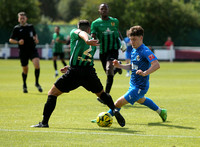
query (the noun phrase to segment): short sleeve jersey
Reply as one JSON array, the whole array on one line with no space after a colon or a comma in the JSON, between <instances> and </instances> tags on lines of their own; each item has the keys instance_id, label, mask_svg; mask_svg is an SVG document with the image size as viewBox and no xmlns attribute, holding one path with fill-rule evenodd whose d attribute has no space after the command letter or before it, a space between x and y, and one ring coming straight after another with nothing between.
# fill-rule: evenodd
<instances>
[{"instance_id":1,"label":"short sleeve jersey","mask_svg":"<svg viewBox=\"0 0 200 147\"><path fill-rule=\"evenodd\" d=\"M107 20L103 20L100 18L99 18L92 22L91 27L91 33L97 34L96 35L97 39L99 39L100 47L100 54L103 54L108 52L109 51L114 50L118 50L120 47L120 42L118 29L119 27L119 22L117 18L108 17L110 18Z\"/></svg>"},{"instance_id":2,"label":"short sleeve jersey","mask_svg":"<svg viewBox=\"0 0 200 147\"><path fill-rule=\"evenodd\" d=\"M35 30L32 24L28 24L24 26L22 26L19 24L20 25L16 25L14 28L10 38L15 39L19 41L21 39L25 40L24 41L24 45L19 45L19 47L21 51L27 51L31 49L35 49L36 44L35 43L34 38L33 40L33 36L37 35L36 34Z\"/></svg>"},{"instance_id":3,"label":"short sleeve jersey","mask_svg":"<svg viewBox=\"0 0 200 147\"><path fill-rule=\"evenodd\" d=\"M55 43L54 42L53 52L56 53L63 53L64 52L63 49L63 43L59 42L56 41L57 38L59 38L59 40L64 41L65 39L64 40L64 35L60 33L59 34L59 35L56 33L53 34L53 39Z\"/></svg>"},{"instance_id":4,"label":"short sleeve jersey","mask_svg":"<svg viewBox=\"0 0 200 147\"><path fill-rule=\"evenodd\" d=\"M151 66L151 62L155 60L157 60L157 58L154 54L148 47L143 44L141 46L136 49L133 49L131 55L132 74L131 77L130 82L130 86L134 86L141 89L145 89L145 88L149 87L149 75L144 77L140 75L136 74L136 71L140 69L143 71L146 71Z\"/></svg>"},{"instance_id":5,"label":"short sleeve jersey","mask_svg":"<svg viewBox=\"0 0 200 147\"><path fill-rule=\"evenodd\" d=\"M70 56L71 54L70 61L70 66L73 67L77 67L81 66L85 67L88 66L92 66L94 65L93 61L93 57L96 51L96 47L94 46L87 45L83 39L79 37L80 36L76 33L74 32L78 29L73 29L70 33L70 43L71 49ZM91 37L88 33L88 35L91 40Z\"/></svg>"}]
</instances>

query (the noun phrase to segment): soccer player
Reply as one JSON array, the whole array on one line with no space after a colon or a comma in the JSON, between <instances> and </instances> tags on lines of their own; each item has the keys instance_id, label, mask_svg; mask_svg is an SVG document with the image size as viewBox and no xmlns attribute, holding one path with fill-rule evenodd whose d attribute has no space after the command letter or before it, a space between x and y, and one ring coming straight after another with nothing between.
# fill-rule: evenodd
<instances>
[{"instance_id":1,"label":"soccer player","mask_svg":"<svg viewBox=\"0 0 200 147\"><path fill-rule=\"evenodd\" d=\"M124 119L116 108L115 109L114 103L111 96L108 94L104 92L103 87L99 79L93 66L93 57L95 53L96 49L96 47L94 47L99 45L97 40L92 39L90 35L89 36L90 30L90 23L86 20L80 20L78 24L78 29L73 29L70 33L71 42L70 40L71 48L70 66L66 66L60 70L62 71L60 72L64 73L55 83L52 87L48 93L48 98L43 111L43 120L39 124L31 126L32 127L49 127L48 123L51 115L56 105L57 97L63 93L65 92L67 93L79 87L80 86L82 86L89 91L93 92L94 93L105 102L108 107L112 110L118 122L122 128L125 124L125 120Z\"/></svg>"},{"instance_id":2,"label":"soccer player","mask_svg":"<svg viewBox=\"0 0 200 147\"><path fill-rule=\"evenodd\" d=\"M120 68L127 70L131 70L132 71L129 90L115 102L115 106L120 110L122 106L123 106L129 103L133 105L136 101L137 102L148 107L159 114L163 121L164 122L166 121L167 117L167 111L166 109L162 109L155 104L150 98L144 97L147 92L149 88L149 75L154 72L158 69L160 68L160 66L156 56L154 54L143 42L144 31L142 27L140 26L134 26L130 28L129 33L130 42L133 48L131 56L131 64L122 65L118 63L117 59L113 61L114 66ZM113 114L111 110L108 111L112 116Z\"/></svg>"},{"instance_id":3,"label":"soccer player","mask_svg":"<svg viewBox=\"0 0 200 147\"><path fill-rule=\"evenodd\" d=\"M57 65L56 61L58 56L60 57L60 59L64 66L66 66L67 65L64 59L64 55L63 44L66 44L68 42L64 37L64 35L60 33L60 27L58 26L56 26L54 30L55 30L55 33L53 35L52 44L54 44L53 51L53 61L55 72L55 77L57 77L58 76Z\"/></svg>"},{"instance_id":4,"label":"soccer player","mask_svg":"<svg viewBox=\"0 0 200 147\"><path fill-rule=\"evenodd\" d=\"M126 43L127 49L125 52L125 56L126 64L129 64L131 59L132 46L131 46L129 37L128 36L128 29L126 32L127 37L124 38L124 42ZM130 75L130 70L127 70L127 72L126 76L129 77Z\"/></svg>"},{"instance_id":5,"label":"soccer player","mask_svg":"<svg viewBox=\"0 0 200 147\"><path fill-rule=\"evenodd\" d=\"M119 31L119 22L117 18L115 18L108 16L109 10L108 4L104 3L99 6L99 10L100 18L97 19L92 22L91 27L91 36L96 39L96 37L99 41L100 45L100 58L104 71L106 72L107 78L106 86L105 91L106 93L110 93L111 87L112 87L114 74L118 72L120 75L122 72L122 70L117 68L115 70L112 62L114 59L118 59L118 50L121 48L124 52L126 48L126 46L125 42L124 42L120 32Z\"/></svg>"},{"instance_id":6,"label":"soccer player","mask_svg":"<svg viewBox=\"0 0 200 147\"><path fill-rule=\"evenodd\" d=\"M40 67L39 61L40 63L40 61L38 53L36 47L35 47L38 42L39 44L39 41L33 25L27 23L27 17L25 12L21 12L19 13L18 14L18 20L19 24L14 27L13 31L9 40L10 43L14 44L18 44L19 50L19 56L21 64L23 70L22 74L23 84L23 91L24 93L28 93L26 81L28 72L28 63L29 59L32 61L35 68L35 85L37 88L39 92L41 92L43 91L39 83Z\"/></svg>"}]
</instances>

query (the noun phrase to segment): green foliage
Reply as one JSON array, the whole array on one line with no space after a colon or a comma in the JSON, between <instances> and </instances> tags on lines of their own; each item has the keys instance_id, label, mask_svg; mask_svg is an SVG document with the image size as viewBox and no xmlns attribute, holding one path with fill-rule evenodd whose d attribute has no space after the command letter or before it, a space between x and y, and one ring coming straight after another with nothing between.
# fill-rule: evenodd
<instances>
[{"instance_id":1,"label":"green foliage","mask_svg":"<svg viewBox=\"0 0 200 147\"><path fill-rule=\"evenodd\" d=\"M40 18L40 13L39 4L38 0L5 0L1 0L0 3L0 26L6 28L10 29L14 27L18 22L17 21L17 17L18 19L17 13L23 11L27 13L27 15L29 23L35 24L39 22Z\"/></svg>"},{"instance_id":2,"label":"green foliage","mask_svg":"<svg viewBox=\"0 0 200 147\"><path fill-rule=\"evenodd\" d=\"M59 4L58 5L58 10L60 17L64 20L68 22L72 20L72 19L80 16L80 10L85 1L86 0L60 0Z\"/></svg>"},{"instance_id":3,"label":"green foliage","mask_svg":"<svg viewBox=\"0 0 200 147\"><path fill-rule=\"evenodd\" d=\"M48 146L57 147L104 147L102 146L111 147L163 147L197 147L200 143L200 119L199 115L200 101L200 95L199 90L200 84L199 75L200 71L200 62L176 62L172 63L166 62L160 62L161 68L150 76L150 88L146 96L150 98L161 107L168 109L168 119L164 124L157 113L144 106L137 103L133 105L128 104L121 109L121 114L126 118L126 126L122 128L118 125L115 117L113 117L113 123L111 127L107 128L101 128L96 124L89 121L95 119L100 112L106 112L108 107L97 102L95 95L81 87L69 93L63 94L58 97L56 107L49 122L50 128L30 128L30 126L36 124L41 121L44 105L47 99L47 95L48 91L56 80L54 77L53 60L41 60L40 65L41 66L40 83L44 89L44 93L39 93L34 85L35 82L33 63L29 62L29 73L27 79L27 84L29 93L25 94L22 91L22 85L21 68L19 60L0 60L1 69L0 76L0 118L0 146L5 147L22 147L33 146L50 147ZM111 92L112 97L115 101L128 90L129 84L129 78L125 77L125 70L122 75L115 75L115 80ZM95 65L97 73L104 86L106 82L106 75L99 61L95 61ZM60 69L63 66L61 62L57 62Z\"/></svg>"}]
</instances>

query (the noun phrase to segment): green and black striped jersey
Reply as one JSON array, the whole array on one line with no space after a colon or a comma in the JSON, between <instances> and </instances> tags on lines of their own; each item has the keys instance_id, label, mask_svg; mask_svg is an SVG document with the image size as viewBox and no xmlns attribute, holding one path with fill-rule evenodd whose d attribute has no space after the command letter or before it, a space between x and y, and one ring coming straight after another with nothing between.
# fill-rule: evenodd
<instances>
[{"instance_id":1,"label":"green and black striped jersey","mask_svg":"<svg viewBox=\"0 0 200 147\"><path fill-rule=\"evenodd\" d=\"M96 35L97 39L99 39L100 47L100 54L107 53L109 51L114 50L118 50L120 47L120 42L118 29L119 27L119 23L118 19L110 17L109 18L108 20L103 20L100 18L99 18L92 22L91 27L91 33L97 34Z\"/></svg>"},{"instance_id":2,"label":"green and black striped jersey","mask_svg":"<svg viewBox=\"0 0 200 147\"><path fill-rule=\"evenodd\" d=\"M93 61L93 57L96 51L96 47L94 46L87 45L83 39L79 37L80 36L76 33L74 32L78 29L73 29L70 33L70 42L71 50L70 55L71 55L70 59L70 63L69 63L71 67L76 67L81 66L83 67L88 66L92 66L94 65ZM91 39L91 37L88 33L89 39Z\"/></svg>"}]
</instances>

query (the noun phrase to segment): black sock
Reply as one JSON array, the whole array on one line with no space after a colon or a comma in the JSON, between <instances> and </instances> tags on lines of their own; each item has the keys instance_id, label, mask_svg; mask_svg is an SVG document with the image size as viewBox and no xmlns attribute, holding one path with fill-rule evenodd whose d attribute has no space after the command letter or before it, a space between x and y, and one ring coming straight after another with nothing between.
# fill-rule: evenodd
<instances>
[{"instance_id":1,"label":"black sock","mask_svg":"<svg viewBox=\"0 0 200 147\"><path fill-rule=\"evenodd\" d=\"M35 84L38 85L39 85L39 81L40 69L35 69Z\"/></svg>"},{"instance_id":2,"label":"black sock","mask_svg":"<svg viewBox=\"0 0 200 147\"><path fill-rule=\"evenodd\" d=\"M27 87L26 83L27 75L28 74L25 74L22 72L23 85L25 87Z\"/></svg>"},{"instance_id":3,"label":"black sock","mask_svg":"<svg viewBox=\"0 0 200 147\"><path fill-rule=\"evenodd\" d=\"M67 65L65 61L62 61L63 65L66 66Z\"/></svg>"},{"instance_id":4,"label":"black sock","mask_svg":"<svg viewBox=\"0 0 200 147\"><path fill-rule=\"evenodd\" d=\"M110 93L111 88L113 83L113 75L108 75L107 78L106 88L105 91L106 93Z\"/></svg>"},{"instance_id":5,"label":"black sock","mask_svg":"<svg viewBox=\"0 0 200 147\"><path fill-rule=\"evenodd\" d=\"M49 95L46 103L44 107L43 113L43 117L42 124L48 124L49 119L51 115L55 108L57 99L57 96Z\"/></svg>"},{"instance_id":6,"label":"black sock","mask_svg":"<svg viewBox=\"0 0 200 147\"><path fill-rule=\"evenodd\" d=\"M57 70L57 65L56 60L53 61L54 65L54 69Z\"/></svg>"},{"instance_id":7,"label":"black sock","mask_svg":"<svg viewBox=\"0 0 200 147\"><path fill-rule=\"evenodd\" d=\"M100 97L108 107L112 110L115 108L113 100L111 96L107 93L103 92Z\"/></svg>"}]
</instances>

